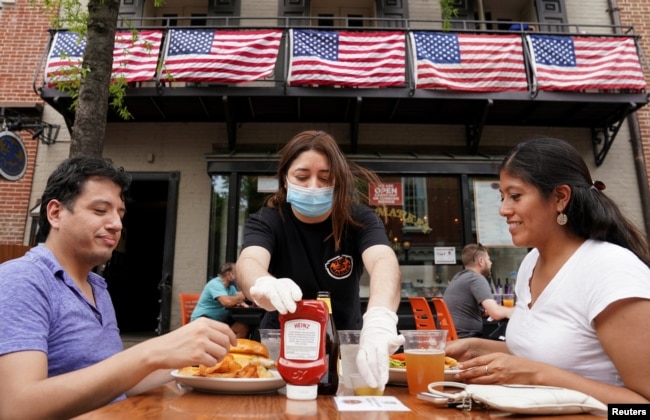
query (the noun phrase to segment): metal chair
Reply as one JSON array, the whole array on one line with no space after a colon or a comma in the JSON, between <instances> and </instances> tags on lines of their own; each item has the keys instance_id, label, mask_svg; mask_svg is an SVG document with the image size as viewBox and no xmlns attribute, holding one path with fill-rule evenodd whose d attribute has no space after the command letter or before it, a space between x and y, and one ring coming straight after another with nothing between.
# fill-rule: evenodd
<instances>
[{"instance_id":1,"label":"metal chair","mask_svg":"<svg viewBox=\"0 0 650 420\"><path fill-rule=\"evenodd\" d=\"M180 293L179 296L181 307L181 324L184 325L190 322L192 313L200 298L200 294L188 293Z\"/></svg>"},{"instance_id":2,"label":"metal chair","mask_svg":"<svg viewBox=\"0 0 650 420\"><path fill-rule=\"evenodd\" d=\"M414 297L410 296L409 301L413 312L416 328L417 330L432 329L437 329L434 317L431 310L429 303L425 297Z\"/></svg>"},{"instance_id":3,"label":"metal chair","mask_svg":"<svg viewBox=\"0 0 650 420\"><path fill-rule=\"evenodd\" d=\"M431 299L435 309L437 324L439 329L444 329L448 331L447 336L447 341L456 340L458 338L455 326L453 320L446 304L442 298L438 297L435 297Z\"/></svg>"}]
</instances>

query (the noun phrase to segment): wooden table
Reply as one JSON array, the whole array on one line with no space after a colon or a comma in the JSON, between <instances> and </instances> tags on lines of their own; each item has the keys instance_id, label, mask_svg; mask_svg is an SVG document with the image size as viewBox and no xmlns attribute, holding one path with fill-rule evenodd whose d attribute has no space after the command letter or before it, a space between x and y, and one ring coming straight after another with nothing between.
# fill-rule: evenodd
<instances>
[{"instance_id":1,"label":"wooden table","mask_svg":"<svg viewBox=\"0 0 650 420\"><path fill-rule=\"evenodd\" d=\"M464 412L454 408L437 408L433 404L420 400L415 396L409 395L407 387L399 386L387 386L384 395L393 395L410 408L411 412L338 412L332 396L320 396L314 401L293 401L278 393L251 395L228 395L197 392L178 386L174 381L150 391L104 407L82 415L78 419L185 419L252 419L357 420L375 420L460 419L464 420L497 418L505 416L509 419L518 418L533 419L574 420L581 419L598 420L605 417L590 415L541 416L537 417L511 415L497 411L488 411L477 406L470 412Z\"/></svg>"}]
</instances>

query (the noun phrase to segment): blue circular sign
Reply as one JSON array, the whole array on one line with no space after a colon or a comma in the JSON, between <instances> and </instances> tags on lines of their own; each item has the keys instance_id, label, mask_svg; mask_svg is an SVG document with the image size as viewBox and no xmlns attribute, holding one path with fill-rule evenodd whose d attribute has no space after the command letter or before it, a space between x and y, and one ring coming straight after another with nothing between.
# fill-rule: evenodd
<instances>
[{"instance_id":1,"label":"blue circular sign","mask_svg":"<svg viewBox=\"0 0 650 420\"><path fill-rule=\"evenodd\" d=\"M17 180L23 177L26 171L27 163L27 153L21 138L12 132L8 131L0 132L0 176L8 180L13 181Z\"/></svg>"}]
</instances>

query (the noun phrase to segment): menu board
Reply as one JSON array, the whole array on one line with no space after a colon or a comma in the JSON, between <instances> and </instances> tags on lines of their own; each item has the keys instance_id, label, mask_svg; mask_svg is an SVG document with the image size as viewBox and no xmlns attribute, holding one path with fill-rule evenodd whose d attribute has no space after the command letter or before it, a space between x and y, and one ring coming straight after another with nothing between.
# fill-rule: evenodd
<instances>
[{"instance_id":1,"label":"menu board","mask_svg":"<svg viewBox=\"0 0 650 420\"><path fill-rule=\"evenodd\" d=\"M506 219L499 214L499 209L501 201L498 181L494 180L489 181L475 180L473 186L474 192L475 214L477 237L477 241L486 246L513 247L512 239L508 229Z\"/></svg>"}]
</instances>

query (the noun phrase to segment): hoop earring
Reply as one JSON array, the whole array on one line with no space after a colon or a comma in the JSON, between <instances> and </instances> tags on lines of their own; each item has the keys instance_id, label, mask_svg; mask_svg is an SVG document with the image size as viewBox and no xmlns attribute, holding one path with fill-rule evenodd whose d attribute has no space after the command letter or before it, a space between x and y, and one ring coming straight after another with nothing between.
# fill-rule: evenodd
<instances>
[{"instance_id":1,"label":"hoop earring","mask_svg":"<svg viewBox=\"0 0 650 420\"><path fill-rule=\"evenodd\" d=\"M568 218L566 214L562 212L557 216L556 222L557 220L557 224L561 226L566 225L567 221L568 223Z\"/></svg>"}]
</instances>

